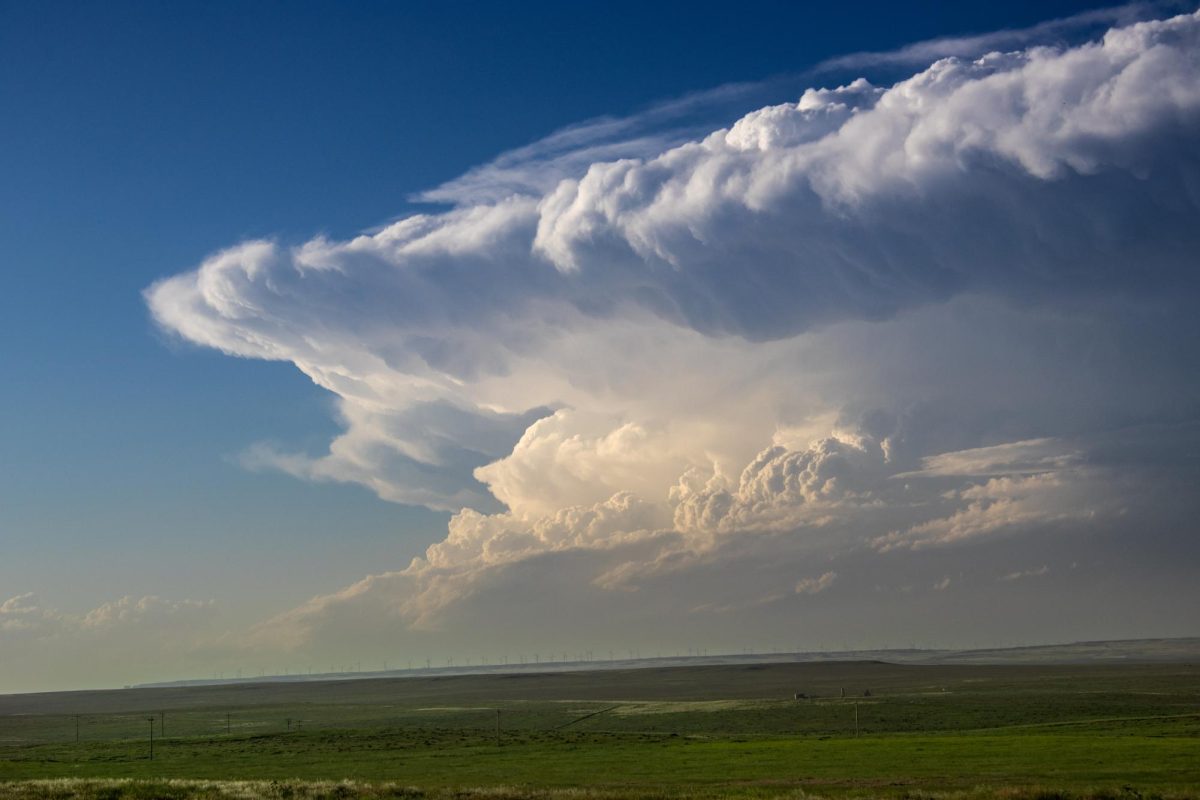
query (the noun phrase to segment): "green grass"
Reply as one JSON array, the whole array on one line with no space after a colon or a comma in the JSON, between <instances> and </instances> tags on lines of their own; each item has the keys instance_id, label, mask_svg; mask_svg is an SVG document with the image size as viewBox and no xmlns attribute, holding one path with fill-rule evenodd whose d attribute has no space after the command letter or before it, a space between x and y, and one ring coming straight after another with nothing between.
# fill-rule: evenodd
<instances>
[{"instance_id":1,"label":"green grass","mask_svg":"<svg viewBox=\"0 0 1200 800\"><path fill-rule=\"evenodd\" d=\"M767 781L828 786L879 782L957 788L985 781L1021 784L1049 782L1066 786L1113 782L1181 786L1196 782L1199 753L1196 726L1190 729L1146 728L1138 733L921 735L871 736L858 738L714 739L688 736L552 732L511 733L499 748L483 733L458 730L349 730L261 736L182 739L159 746L151 763L141 742L119 740L78 746L33 746L0 765L0 780L60 777L243 779L282 778L396 781L428 786L515 784L551 787L710 784Z\"/></svg>"},{"instance_id":2,"label":"green grass","mask_svg":"<svg viewBox=\"0 0 1200 800\"><path fill-rule=\"evenodd\" d=\"M450 789L381 782L337 781L219 781L59 779L0 784L0 800L212 800L250 800L260 798L271 800L678 800L688 798L707 800L719 798L819 800L830 797L803 786L790 788L749 786L711 788L683 787L640 789L573 788L563 789L510 786L465 787ZM1185 800L1195 795L1171 794L1143 794L1131 785L1112 788L1094 787L1073 791L1043 786L1005 787L982 785L963 790L908 791L899 796L909 800ZM876 791L867 788L856 793L856 798L882 797Z\"/></svg>"},{"instance_id":3,"label":"green grass","mask_svg":"<svg viewBox=\"0 0 1200 800\"><path fill-rule=\"evenodd\" d=\"M268 784L162 784L166 780L299 782L293 791L314 798L344 780L356 781L354 792L419 791L438 797L480 787L507 787L512 796L563 793L583 787L597 796L878 796L1047 797L1200 797L1200 668L1184 666L1014 668L955 667L950 671L877 665L821 665L821 670L777 669L670 670L557 678L537 675L517 682L496 676L239 689L241 704L229 704L230 687L47 696L42 706L57 712L37 714L37 698L23 697L21 711L0 717L0 797L83 796L87 793L172 792L265 792ZM167 738L155 742L155 760L147 759L150 700L166 706ZM151 781L147 783L75 783L77 790L27 782L61 778ZM812 701L779 697L785 685L826 694ZM61 712L71 700L81 710L79 743L75 743L75 715ZM841 698L841 684L849 684L854 695L871 686L872 697ZM495 744L496 708L501 710L502 744ZM856 703L861 736L853 735Z\"/></svg>"}]
</instances>

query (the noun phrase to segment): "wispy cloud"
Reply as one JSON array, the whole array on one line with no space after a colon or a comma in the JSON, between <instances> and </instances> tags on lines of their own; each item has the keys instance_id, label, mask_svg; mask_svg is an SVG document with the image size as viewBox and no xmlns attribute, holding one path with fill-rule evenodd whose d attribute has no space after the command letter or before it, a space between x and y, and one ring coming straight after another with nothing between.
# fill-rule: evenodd
<instances>
[{"instance_id":1,"label":"wispy cloud","mask_svg":"<svg viewBox=\"0 0 1200 800\"><path fill-rule=\"evenodd\" d=\"M1021 571L1015 571L1002 576L997 580L1011 582L1028 578L1044 576L1050 572L1049 566L1043 565L1039 567Z\"/></svg>"},{"instance_id":2,"label":"wispy cloud","mask_svg":"<svg viewBox=\"0 0 1200 800\"><path fill-rule=\"evenodd\" d=\"M779 91L796 78L781 78L767 81L731 83L654 104L634 114L622 117L601 117L568 126L530 144L508 151L448 182L410 197L415 202L467 205L498 201L515 194L540 196L552 190L561 180L581 177L590 165L629 158L638 159L651 158L671 148L709 132L713 125L737 116L753 98Z\"/></svg>"},{"instance_id":3,"label":"wispy cloud","mask_svg":"<svg viewBox=\"0 0 1200 800\"><path fill-rule=\"evenodd\" d=\"M1079 461L1081 454L1070 450L1068 444L1049 438L1043 438L970 449L923 458L921 470L897 474L896 479L922 476L980 476L1045 473L1064 469Z\"/></svg>"},{"instance_id":4,"label":"wispy cloud","mask_svg":"<svg viewBox=\"0 0 1200 800\"><path fill-rule=\"evenodd\" d=\"M818 577L801 579L796 583L795 590L797 594L815 595L827 590L837 580L837 573L832 571L827 571Z\"/></svg>"},{"instance_id":5,"label":"wispy cloud","mask_svg":"<svg viewBox=\"0 0 1200 800\"><path fill-rule=\"evenodd\" d=\"M868 69L883 66L923 66L945 57L974 58L993 51L1023 49L1033 45L1076 43L1079 37L1093 35L1111 26L1123 26L1186 8L1189 4L1182 2L1137 2L1106 8L1090 10L1066 17L1042 22L1026 28L1000 30L975 35L943 37L910 44L896 50L852 53L826 60L815 68L816 72Z\"/></svg>"},{"instance_id":6,"label":"wispy cloud","mask_svg":"<svg viewBox=\"0 0 1200 800\"><path fill-rule=\"evenodd\" d=\"M1105 9L1097 9L1019 29L1004 30L969 36L945 37L918 42L890 51L852 53L825 61L809 69L758 81L730 83L657 103L628 116L606 116L570 125L530 144L510 150L456 178L412 196L414 202L458 205L500 200L515 194L544 195L562 180L580 178L592 164L628 158L647 159L732 122L759 104L780 100L801 91L827 73L866 71L882 67L923 67L942 57L974 58L996 50L1018 49L1041 44L1061 44L1100 32L1109 25L1124 25L1185 7L1183 2L1137 2Z\"/></svg>"}]
</instances>

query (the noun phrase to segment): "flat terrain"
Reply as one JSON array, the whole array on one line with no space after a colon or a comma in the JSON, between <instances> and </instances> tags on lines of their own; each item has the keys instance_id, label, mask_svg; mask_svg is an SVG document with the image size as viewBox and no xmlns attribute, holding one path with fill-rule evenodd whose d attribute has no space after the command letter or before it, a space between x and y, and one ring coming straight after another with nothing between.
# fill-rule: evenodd
<instances>
[{"instance_id":1,"label":"flat terrain","mask_svg":"<svg viewBox=\"0 0 1200 800\"><path fill-rule=\"evenodd\" d=\"M1200 666L1178 663L1062 665L901 665L878 662L819 662L705 666L509 675L475 675L153 688L0 697L0 782L0 797L131 796L200 796L199 784L77 784L18 783L32 779L276 780L238 796L286 792L317 797L327 790L291 781L360 781L346 796L415 786L433 796L470 787L510 786L514 797L585 787L598 796L926 796L929 792L982 796L1135 796L1200 797ZM154 717L154 760L149 759L150 717Z\"/></svg>"}]
</instances>

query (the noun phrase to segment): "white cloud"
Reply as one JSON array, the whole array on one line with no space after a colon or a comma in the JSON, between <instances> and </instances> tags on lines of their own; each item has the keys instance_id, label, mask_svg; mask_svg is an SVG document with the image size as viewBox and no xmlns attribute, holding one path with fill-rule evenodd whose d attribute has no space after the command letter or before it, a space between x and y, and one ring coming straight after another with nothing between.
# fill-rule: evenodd
<instances>
[{"instance_id":1,"label":"white cloud","mask_svg":"<svg viewBox=\"0 0 1200 800\"><path fill-rule=\"evenodd\" d=\"M719 569L723 586L699 580L681 593L697 601L686 612L735 613L775 602L788 594L817 594L839 578L835 569L794 581L785 592L777 582L760 579L766 571L810 563L814 558L843 557L865 547L886 553L955 544L1002 532L1037 531L1045 535L1067 520L1107 521L1120 513L1117 482L1075 470L1027 475L1022 470L979 483L976 475L956 476L962 488L941 492L936 474L923 486L900 488L874 441L826 437L797 452L776 446L759 455L744 470L736 491L719 479L686 474L664 503L622 491L597 504L568 507L548 515L482 514L465 508L451 519L448 537L401 571L372 576L338 593L322 596L259 627L254 640L298 649L325 635L372 619L412 630L437 631L467 608L476 609L523 564L541 563L554 554L571 556L576 590L588 586L591 606L598 608L617 594L671 585L688 576ZM970 452L941 454L937 463L974 463L978 456ZM921 521L901 531L886 532L898 515ZM1023 453L1020 442L996 451ZM519 572L536 587L546 579ZM933 589L947 589L951 580L944 576Z\"/></svg>"},{"instance_id":2,"label":"white cloud","mask_svg":"<svg viewBox=\"0 0 1200 800\"><path fill-rule=\"evenodd\" d=\"M1064 50L1041 48L966 61L947 59L883 91L858 81L840 89L807 91L799 103L753 112L732 127L650 157L593 163L580 179L563 179L544 196L523 195L402 220L375 234L341 242L318 239L291 250L273 242L250 242L217 254L195 271L156 283L146 295L160 324L200 344L247 357L288 360L338 397L347 431L323 457L258 452L256 459L308 477L362 482L389 499L444 508L490 505L471 472L507 455L535 417L555 408L610 414L645 428L648 404L665 409L674 379L689 373L699 401L750 388L778 407L791 390L760 374L768 359L752 342L791 337L832 321L878 318L970 290L1034 298L1119 286L1145 292L1190 275L1189 243L1196 237L1186 180L1196 167L1188 136L1200 112L1199 18L1189 15L1110 31L1103 40ZM678 361L661 371L663 348L673 356L723 365L751 351L749 368L735 369L729 380ZM729 465L745 456L703 439L692 446ZM718 404L697 421L713 435ZM1142 265L1135 276L1119 266L1133 257ZM649 339L644 346L620 336L632 330ZM613 377L620 367L641 380Z\"/></svg>"},{"instance_id":3,"label":"white cloud","mask_svg":"<svg viewBox=\"0 0 1200 800\"><path fill-rule=\"evenodd\" d=\"M213 601L170 600L154 596L124 596L76 614L41 604L34 593L23 593L0 603L0 686L6 691L41 689L56 685L85 686L113 686L193 672L211 650L223 648L219 613ZM89 667L86 677L78 672L81 662Z\"/></svg>"},{"instance_id":4,"label":"white cloud","mask_svg":"<svg viewBox=\"0 0 1200 800\"><path fill-rule=\"evenodd\" d=\"M837 579L837 573L832 571L827 571L818 577L801 579L796 583L795 590L797 594L815 595L828 589Z\"/></svg>"},{"instance_id":5,"label":"white cloud","mask_svg":"<svg viewBox=\"0 0 1200 800\"><path fill-rule=\"evenodd\" d=\"M1118 465L1103 436L1129 426L1186 425L1200 396L1191 356L1200 337L1194 315L1200 82L1200 13L1122 27L1081 45L989 53L941 60L889 87L858 80L756 110L731 125L681 143L614 120L568 132L498 161L430 195L455 205L444 213L413 216L349 241L244 242L146 290L156 321L193 342L244 357L289 361L336 397L344 431L323 455L297 454L259 446L244 458L309 479L361 482L386 499L454 511L447 536L405 569L383 572L264 623L249 638L292 649L366 624L435 630L459 613L500 614L482 598L545 589L537 614L577 601L630 609L633 594L679 611L753 608L765 596L780 604L846 569L794 582L818 563L859 552L881 560L1118 518L1147 487L1163 485L1147 460Z\"/></svg>"},{"instance_id":6,"label":"white cloud","mask_svg":"<svg viewBox=\"0 0 1200 800\"><path fill-rule=\"evenodd\" d=\"M202 614L213 606L213 601L197 601L193 600L171 601L155 596L145 596L138 598L127 595L117 600L107 602L87 612L78 622L81 628L102 631L106 631L125 626L159 625L164 626L173 625L189 615Z\"/></svg>"},{"instance_id":7,"label":"white cloud","mask_svg":"<svg viewBox=\"0 0 1200 800\"><path fill-rule=\"evenodd\" d=\"M128 595L101 605L81 614L71 614L40 605L35 594L31 592L15 596L0 604L0 641L7 635L20 635L32 638L55 638L60 636L87 633L109 633L143 627L152 627L158 634L178 622L191 617L202 616L213 607L213 601L171 601L155 596L132 597Z\"/></svg>"},{"instance_id":8,"label":"white cloud","mask_svg":"<svg viewBox=\"0 0 1200 800\"><path fill-rule=\"evenodd\" d=\"M549 514L565 505L575 506L597 502L631 487L660 497L688 463L687 452L681 452L666 426L654 426L599 417L587 418L575 411L562 410L530 426L508 456L476 470L475 474L501 502L526 514Z\"/></svg>"},{"instance_id":9,"label":"white cloud","mask_svg":"<svg viewBox=\"0 0 1200 800\"><path fill-rule=\"evenodd\" d=\"M58 624L61 616L52 611L40 608L36 603L36 596L32 593L25 593L13 597L0 604L0 635L12 637L18 634L36 636Z\"/></svg>"},{"instance_id":10,"label":"white cloud","mask_svg":"<svg viewBox=\"0 0 1200 800\"><path fill-rule=\"evenodd\" d=\"M1011 572L1002 576L997 580L1006 581L1013 581L1027 578L1044 576L1050 571L1048 566L1042 565L1041 567L1024 570Z\"/></svg>"},{"instance_id":11,"label":"white cloud","mask_svg":"<svg viewBox=\"0 0 1200 800\"><path fill-rule=\"evenodd\" d=\"M918 471L902 474L895 477L926 476L978 476L1024 474L1034 474L1059 470L1068 467L1079 460L1079 453L1064 452L1064 444L1051 438L1040 438L929 456L922 459L922 468Z\"/></svg>"},{"instance_id":12,"label":"white cloud","mask_svg":"<svg viewBox=\"0 0 1200 800\"><path fill-rule=\"evenodd\" d=\"M694 470L683 475L671 493L676 527L681 530L708 530L745 531L763 527L792 528L804 523L818 525L850 506L870 505L879 501L874 493L884 472L885 458L879 443L865 440L848 440L829 435L800 452L777 446L761 452L743 471L735 488L717 474L706 476Z\"/></svg>"},{"instance_id":13,"label":"white cloud","mask_svg":"<svg viewBox=\"0 0 1200 800\"><path fill-rule=\"evenodd\" d=\"M435 188L419 193L414 199L425 202L469 205L502 200L516 194L543 194L553 189L561 180L581 177L591 164L628 158L648 158L710 131L700 119L723 116L728 111L767 89L774 81L731 83L655 104L626 118L603 117L568 126L533 143L504 153L489 162Z\"/></svg>"},{"instance_id":14,"label":"white cloud","mask_svg":"<svg viewBox=\"0 0 1200 800\"><path fill-rule=\"evenodd\" d=\"M953 544L994 534L1095 518L1102 507L1108 506L1097 491L1089 491L1088 481L1092 476L1073 473L992 478L985 483L954 492L952 499L965 504L948 516L934 519L875 538L872 545L883 552L899 548L919 549Z\"/></svg>"}]
</instances>

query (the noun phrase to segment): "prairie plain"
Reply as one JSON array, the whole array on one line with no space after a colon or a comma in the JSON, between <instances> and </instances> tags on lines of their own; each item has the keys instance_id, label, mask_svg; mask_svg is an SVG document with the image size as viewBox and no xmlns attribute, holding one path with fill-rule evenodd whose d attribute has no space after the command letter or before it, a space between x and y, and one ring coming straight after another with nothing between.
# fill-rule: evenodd
<instances>
[{"instance_id":1,"label":"prairie plain","mask_svg":"<svg viewBox=\"0 0 1200 800\"><path fill-rule=\"evenodd\" d=\"M715 796L894 797L1200 797L1200 666L1188 663L1094 664L896 664L879 662L760 663L558 672L227 684L0 696L0 797L144 797L557 796L638 797Z\"/></svg>"}]
</instances>

